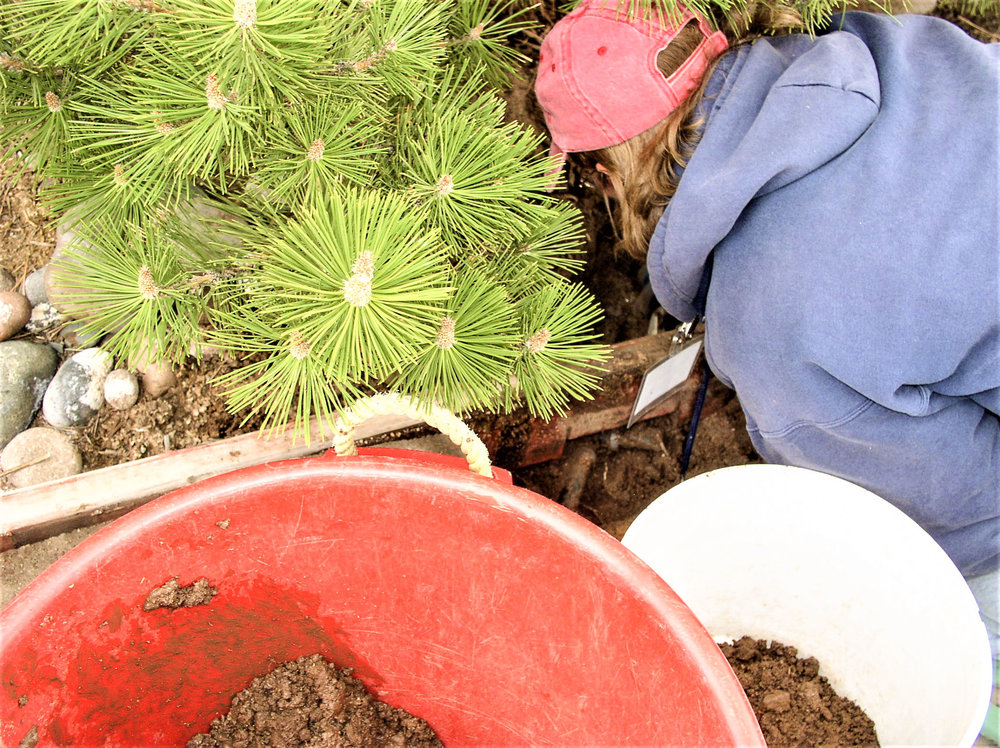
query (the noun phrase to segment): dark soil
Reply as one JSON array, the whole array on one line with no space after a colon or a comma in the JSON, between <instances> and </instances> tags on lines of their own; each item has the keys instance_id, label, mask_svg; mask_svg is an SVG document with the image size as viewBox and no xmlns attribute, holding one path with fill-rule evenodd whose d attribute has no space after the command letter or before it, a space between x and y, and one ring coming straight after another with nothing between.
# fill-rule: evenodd
<instances>
[{"instance_id":1,"label":"dark soil","mask_svg":"<svg viewBox=\"0 0 1000 748\"><path fill-rule=\"evenodd\" d=\"M375 699L349 669L338 667L316 654L285 663L266 675L254 679L250 685L234 697L230 711L212 722L210 732L196 735L187 742L188 748L229 748L315 746L327 748L368 748L398 746L413 748L440 748L442 743L425 721Z\"/></svg>"},{"instance_id":2,"label":"dark soil","mask_svg":"<svg viewBox=\"0 0 1000 748\"><path fill-rule=\"evenodd\" d=\"M773 748L780 746L878 746L874 723L855 703L837 695L824 677L818 675L820 665L814 657L798 658L796 649L779 643L744 637L733 643L720 645L746 693L759 722L767 744Z\"/></svg>"}]
</instances>

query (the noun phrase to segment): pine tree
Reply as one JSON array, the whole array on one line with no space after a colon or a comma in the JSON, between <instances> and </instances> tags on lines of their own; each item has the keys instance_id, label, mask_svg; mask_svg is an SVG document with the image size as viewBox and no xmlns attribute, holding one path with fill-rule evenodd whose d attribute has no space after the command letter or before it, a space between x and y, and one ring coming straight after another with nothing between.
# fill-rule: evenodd
<instances>
[{"instance_id":1,"label":"pine tree","mask_svg":"<svg viewBox=\"0 0 1000 748\"><path fill-rule=\"evenodd\" d=\"M63 311L84 320L86 331L107 336L103 345L124 361L152 356L176 362L209 343L246 362L219 379L232 409L261 417L265 428L279 428L291 417L302 430L313 414L328 418L358 397L379 389L396 389L454 410L526 406L545 417L594 389L607 351L590 330L600 313L594 300L570 277L582 265L580 216L547 193L550 165L540 138L505 120L499 90L524 61L507 40L525 27L528 9L509 0L20 0L0 6L0 62L3 66L2 144L23 153L48 184L42 198L73 225L76 240L55 263L61 286L71 292ZM539 347L541 330L552 339Z\"/></svg>"},{"instance_id":2,"label":"pine tree","mask_svg":"<svg viewBox=\"0 0 1000 748\"><path fill-rule=\"evenodd\" d=\"M210 343L245 362L219 380L231 407L278 429L291 417L301 430L313 414L328 418L361 395L389 388L453 410L508 409L522 403L543 418L592 393L608 353L592 332L601 310L573 276L581 268L582 224L575 207L550 195L551 164L541 138L507 120L500 92L524 61L509 40L532 24L531 9L519 0L4 0L0 5L0 145L46 179L42 199L73 228L76 240L55 262L62 286L73 292L61 310L78 318L122 361L159 357L176 363ZM847 0L800 0L808 28ZM749 0L690 0L690 6L723 14L738 13Z\"/></svg>"}]
</instances>

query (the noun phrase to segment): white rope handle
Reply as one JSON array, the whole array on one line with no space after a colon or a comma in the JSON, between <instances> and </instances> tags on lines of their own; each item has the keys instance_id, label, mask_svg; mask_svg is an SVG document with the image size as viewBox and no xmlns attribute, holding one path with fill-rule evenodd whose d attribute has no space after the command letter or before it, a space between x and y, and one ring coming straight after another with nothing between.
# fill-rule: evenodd
<instances>
[{"instance_id":1,"label":"white rope handle","mask_svg":"<svg viewBox=\"0 0 1000 748\"><path fill-rule=\"evenodd\" d=\"M420 404L412 398L394 393L380 393L356 402L339 418L333 440L333 447L337 455L357 455L354 433L359 424L377 415L401 414L423 421L440 431L462 450L473 472L489 477L493 476L488 450L479 437L462 421L449 411L435 405Z\"/></svg>"}]
</instances>

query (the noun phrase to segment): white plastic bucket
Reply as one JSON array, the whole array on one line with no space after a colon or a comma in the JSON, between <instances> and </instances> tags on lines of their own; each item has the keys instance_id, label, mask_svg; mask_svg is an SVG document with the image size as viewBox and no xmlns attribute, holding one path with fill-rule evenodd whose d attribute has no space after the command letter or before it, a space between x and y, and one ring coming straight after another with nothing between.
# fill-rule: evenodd
<instances>
[{"instance_id":1,"label":"white plastic bucket","mask_svg":"<svg viewBox=\"0 0 1000 748\"><path fill-rule=\"evenodd\" d=\"M972 594L959 571L932 538L907 516L876 495L847 481L811 470L775 465L747 465L708 472L671 488L642 512L625 533L622 543L645 561L674 589L718 642L748 635L797 647L801 656L815 656L834 690L858 704L873 719L881 745L973 746L984 720L992 688L992 662L987 636Z\"/></svg>"}]
</instances>

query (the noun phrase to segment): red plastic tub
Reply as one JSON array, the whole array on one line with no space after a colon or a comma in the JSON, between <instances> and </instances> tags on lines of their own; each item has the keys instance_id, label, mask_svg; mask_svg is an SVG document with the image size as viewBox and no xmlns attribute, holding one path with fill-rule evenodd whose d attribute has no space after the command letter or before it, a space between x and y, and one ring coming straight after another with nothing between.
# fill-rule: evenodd
<instances>
[{"instance_id":1,"label":"red plastic tub","mask_svg":"<svg viewBox=\"0 0 1000 748\"><path fill-rule=\"evenodd\" d=\"M177 490L115 521L64 556L0 612L2 680L0 744L16 745L35 728L41 745L181 745L228 709L232 695L283 662L318 651L341 666L349 666L381 699L427 720L447 745L620 745L765 746L754 715L724 656L691 612L655 573L612 538L562 506L510 484L509 474L495 470L493 479L473 475L461 459L387 450L363 450L363 455L286 461L240 470ZM185 586L204 576L219 590L210 603L193 608L142 610L148 592L174 577Z\"/></svg>"}]
</instances>

